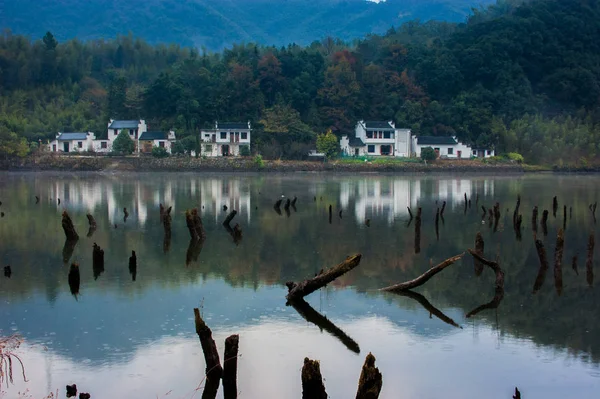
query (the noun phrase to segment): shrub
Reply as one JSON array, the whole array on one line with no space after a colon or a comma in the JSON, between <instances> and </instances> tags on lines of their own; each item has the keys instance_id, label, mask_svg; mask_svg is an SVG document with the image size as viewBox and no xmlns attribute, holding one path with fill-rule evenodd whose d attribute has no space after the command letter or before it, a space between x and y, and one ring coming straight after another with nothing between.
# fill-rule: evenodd
<instances>
[{"instance_id":1,"label":"shrub","mask_svg":"<svg viewBox=\"0 0 600 399\"><path fill-rule=\"evenodd\" d=\"M175 141L172 145L171 150L172 154L183 154L185 153L185 149L183 143L182 145L181 141Z\"/></svg>"},{"instance_id":2,"label":"shrub","mask_svg":"<svg viewBox=\"0 0 600 399\"><path fill-rule=\"evenodd\" d=\"M128 155L133 153L135 149L135 144L133 140L132 140L127 132L123 130L117 137L114 142L112 148L113 152L123 155Z\"/></svg>"},{"instance_id":3,"label":"shrub","mask_svg":"<svg viewBox=\"0 0 600 399\"><path fill-rule=\"evenodd\" d=\"M167 151L164 147L153 147L152 150L152 156L158 158L164 158L169 156L168 152Z\"/></svg>"},{"instance_id":4,"label":"shrub","mask_svg":"<svg viewBox=\"0 0 600 399\"><path fill-rule=\"evenodd\" d=\"M506 155L506 157L510 160L519 163L519 164L524 162L524 157L520 154L515 152L511 152Z\"/></svg>"},{"instance_id":5,"label":"shrub","mask_svg":"<svg viewBox=\"0 0 600 399\"><path fill-rule=\"evenodd\" d=\"M318 134L316 143L317 151L324 154L328 159L333 158L338 155L339 149L339 142L337 137L332 132L330 128L325 134Z\"/></svg>"},{"instance_id":6,"label":"shrub","mask_svg":"<svg viewBox=\"0 0 600 399\"><path fill-rule=\"evenodd\" d=\"M247 145L243 145L241 146L240 147L240 155L243 156L250 156L250 147Z\"/></svg>"},{"instance_id":7,"label":"shrub","mask_svg":"<svg viewBox=\"0 0 600 399\"><path fill-rule=\"evenodd\" d=\"M433 161L437 159L437 154L435 151L432 147L426 147L421 150L421 159L425 161Z\"/></svg>"},{"instance_id":8,"label":"shrub","mask_svg":"<svg viewBox=\"0 0 600 399\"><path fill-rule=\"evenodd\" d=\"M263 168L264 166L264 162L262 156L259 154L257 154L254 158L254 164L259 168Z\"/></svg>"},{"instance_id":9,"label":"shrub","mask_svg":"<svg viewBox=\"0 0 600 399\"><path fill-rule=\"evenodd\" d=\"M180 140L180 142L184 148L184 152L191 156L191 151L196 151L197 147L196 137L192 136L187 136Z\"/></svg>"}]
</instances>

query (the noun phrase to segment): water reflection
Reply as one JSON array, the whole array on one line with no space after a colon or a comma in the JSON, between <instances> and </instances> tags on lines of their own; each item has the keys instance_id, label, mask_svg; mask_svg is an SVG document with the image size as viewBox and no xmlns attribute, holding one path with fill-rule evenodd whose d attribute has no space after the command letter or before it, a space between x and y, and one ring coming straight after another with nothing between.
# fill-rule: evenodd
<instances>
[{"instance_id":1,"label":"water reflection","mask_svg":"<svg viewBox=\"0 0 600 399\"><path fill-rule=\"evenodd\" d=\"M297 397L300 392L299 370L304 356L320 359L328 391L332 397L347 397L359 375L364 353L373 352L384 377L384 397L394 397L402 388L408 397L440 397L450 391L466 397L507 397L516 384L531 397L592 396L600 355L600 342L592 332L599 329L600 294L570 268L563 269L562 297L557 297L552 284L540 285L531 293L540 265L534 242L536 235L528 222L520 228L521 240L514 233L512 217L517 194L522 196L521 212L527 221L536 205L540 211L551 207L553 194L573 210L565 236L564 259L585 258L590 232L597 232L588 207L600 193L600 179L594 176L473 177L460 177L264 175L249 176L177 174L101 175L34 175L6 174L0 177L0 191L6 216L0 224L0 258L14 269L11 279L0 279L0 334L18 331L31 343L48 346L48 352L28 352L32 369L51 360L61 366L28 373L32 381L48 380L55 387L78 381L96 381L99 374L113 379L131 397L163 396L172 388L183 398L195 388L204 369L200 346L194 336L191 309L202 304L221 349L224 337L239 332L242 357L239 388L248 397ZM472 247L477 231L485 241L485 259L497 259L506 273L506 292L499 306L466 320L465 315L480 304L490 304L494 283L493 272L476 277L471 259L461 261L434 278L412 297L381 296L375 289L414 278L442 260ZM358 251L364 255L360 266L312 296L298 313L285 305L285 281L300 281ZM94 215L98 226L90 238L81 234L77 245L65 245L59 217L66 208L80 233L88 230L87 212ZM190 242L183 212L198 207L208 236L204 243ZM542 227L548 237L537 235L551 256L563 218L549 218ZM92 253L94 241L105 251L105 270L96 281ZM415 220L409 225L408 207L421 210L419 252L415 254ZM103 397L114 397L113 387L90 383L89 390ZM168 236L158 208L173 206ZM428 380L434 363L446 378L434 387ZM70 287L70 263L79 263L80 279ZM481 205L490 211L498 201L498 218L481 217ZM265 384L268 367L277 368L277 384ZM232 209L238 210L229 230L221 224ZM492 385L460 384L455 381L473 381L473 376ZM281 216L272 209L279 198L282 202ZM128 262L133 250L137 256L135 268ZM174 367L157 378L165 363ZM598 266L592 260L587 277ZM244 233L236 240L235 225ZM130 214L123 224L123 208ZM187 355L177 358L180 348ZM572 380L582 384L573 389ZM494 374L502 379L489 381Z\"/></svg>"}]
</instances>

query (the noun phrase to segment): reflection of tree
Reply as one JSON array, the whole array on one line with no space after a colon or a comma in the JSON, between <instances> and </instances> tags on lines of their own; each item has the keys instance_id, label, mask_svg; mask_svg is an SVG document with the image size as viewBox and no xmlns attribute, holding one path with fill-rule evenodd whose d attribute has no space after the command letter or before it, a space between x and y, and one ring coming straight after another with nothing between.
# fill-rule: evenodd
<instances>
[{"instance_id":1,"label":"reflection of tree","mask_svg":"<svg viewBox=\"0 0 600 399\"><path fill-rule=\"evenodd\" d=\"M310 306L307 302L301 299L289 303L305 320L318 326L322 330L326 331L337 338L350 350L356 353L360 353L360 349L358 344L342 330L334 324L326 317L322 315Z\"/></svg>"},{"instance_id":2,"label":"reflection of tree","mask_svg":"<svg viewBox=\"0 0 600 399\"><path fill-rule=\"evenodd\" d=\"M435 316L444 322L452 326L463 329L462 327L456 323L453 319L447 316L442 312L431 304L424 296L418 293L413 291L408 290L406 291L392 291L391 293L395 295L403 296L408 297L415 300L419 303L431 314Z\"/></svg>"},{"instance_id":3,"label":"reflection of tree","mask_svg":"<svg viewBox=\"0 0 600 399\"><path fill-rule=\"evenodd\" d=\"M13 359L19 362L21 369L24 381L27 382L24 365L20 357L13 352L17 348L19 347L22 341L20 337L16 335L12 335L8 337L0 337L0 387L4 382L8 388L9 383L14 383L13 378Z\"/></svg>"}]
</instances>

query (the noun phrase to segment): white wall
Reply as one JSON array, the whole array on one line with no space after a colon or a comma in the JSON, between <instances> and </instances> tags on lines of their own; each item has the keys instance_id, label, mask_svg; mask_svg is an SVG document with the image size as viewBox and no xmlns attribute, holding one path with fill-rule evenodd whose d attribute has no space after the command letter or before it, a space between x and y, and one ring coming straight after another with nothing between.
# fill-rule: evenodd
<instances>
[{"instance_id":1,"label":"white wall","mask_svg":"<svg viewBox=\"0 0 600 399\"><path fill-rule=\"evenodd\" d=\"M394 152L394 155L398 157L411 157L411 129L395 129L395 134L396 140Z\"/></svg>"}]
</instances>

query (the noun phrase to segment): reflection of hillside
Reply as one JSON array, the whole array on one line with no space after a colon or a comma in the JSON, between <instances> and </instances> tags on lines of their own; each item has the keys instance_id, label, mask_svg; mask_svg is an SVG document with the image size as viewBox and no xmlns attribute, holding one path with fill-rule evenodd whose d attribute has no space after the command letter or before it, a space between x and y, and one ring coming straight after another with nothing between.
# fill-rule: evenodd
<instances>
[{"instance_id":1,"label":"reflection of hillside","mask_svg":"<svg viewBox=\"0 0 600 399\"><path fill-rule=\"evenodd\" d=\"M558 299L549 280L535 297L530 294L538 265L528 222L524 222L523 242L517 242L509 219L517 194L521 194L524 219L529 222L532 206L551 207L552 195L541 197L540 193L551 192L573 204L573 219L567 223L564 265L578 252L581 264L591 224L587 204L594 202L599 193L596 177L542 177L471 180L471 196L479 192L481 205L501 201L502 217L497 234L480 220L480 211L474 208L463 214L465 183L460 183L460 193L454 194L437 242L434 229L435 201L443 198L439 186L454 187L432 177L367 177L352 177L275 176L204 178L160 174L63 178L55 192L57 176L10 175L0 178L5 218L0 220L1 258L14 266L11 281L0 280L0 297L9 299L12 307L34 308L45 300L58 311L74 309L90 312L86 299L104 293L114 308L104 310L108 316L121 302L152 294L152 298L192 306L211 296L199 283L219 278L233 287L281 286L281 304L276 294L255 308L284 306L284 281L302 279L336 263L349 254L359 252L364 255L360 266L331 285L330 289L349 287L348 310L335 309L333 315L348 311L359 317L370 311L361 293L378 288L417 276L434 263L472 247L476 231L483 232L487 255L498 256L506 274L506 297L497 312L480 313L474 323L497 324L501 332L531 338L535 342L564 349L600 362L600 345L589 331L600 330L600 324L594 316L600 309L599 290L589 288L565 266L564 275L565 293ZM489 300L493 294L493 273L474 278L470 258L447 270L420 290L430 302L447 314L449 308L459 308L464 313ZM371 215L371 228L356 217L359 192L369 196L370 188L374 202L378 195L397 200L399 213L404 201L417 199L423 208L422 253L414 256L412 249L414 229L389 216L395 208ZM59 215L63 205L70 211L81 236L72 258L81 264L82 276L80 302L74 302L67 287L68 266L62 263L63 234ZM185 267L185 257L189 239L182 211L201 204L208 237L197 262ZM239 321L252 316L236 288L222 289L216 295L226 306L215 316ZM222 211L222 204L241 208L235 220L243 227L244 239L237 247L220 224L226 213ZM174 206L172 247L166 255L162 250L163 230L158 219L159 202ZM91 263L93 241L106 250L106 272L93 282ZM298 197L297 212L280 216L272 211L272 203L283 194ZM46 198L34 205L34 194L66 192L70 195L60 207ZM99 227L91 239L84 237L87 226L85 215L92 203ZM132 284L126 263L132 249L139 255L137 281ZM550 217L546 247L552 254L559 220ZM327 205L349 208L346 216L327 221ZM139 314L148 329L160 323L150 314ZM418 306L407 300L385 298L403 309ZM128 207L131 216L123 226L121 208ZM392 323L400 323L404 315L387 313ZM190 303L176 296L190 289ZM133 314L124 314L116 320L139 319ZM0 310L3 316L10 310L3 300ZM80 192L92 192L95 203ZM142 222L142 204L147 216ZM461 326L460 316L451 315ZM119 332L119 324L109 327ZM49 318L40 312L38 318ZM120 225L115 230L112 220Z\"/></svg>"}]
</instances>

